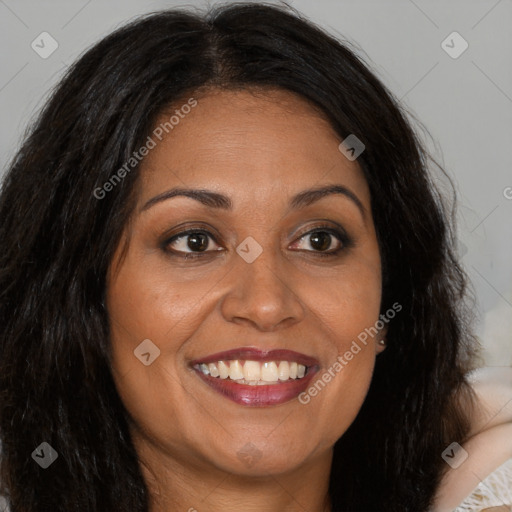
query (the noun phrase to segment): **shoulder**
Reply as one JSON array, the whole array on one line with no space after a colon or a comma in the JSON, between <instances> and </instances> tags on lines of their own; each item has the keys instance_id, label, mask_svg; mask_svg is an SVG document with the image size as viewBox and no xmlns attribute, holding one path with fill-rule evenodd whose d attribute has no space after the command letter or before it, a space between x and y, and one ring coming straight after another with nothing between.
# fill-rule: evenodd
<instances>
[{"instance_id":1,"label":"shoulder","mask_svg":"<svg viewBox=\"0 0 512 512\"><path fill-rule=\"evenodd\" d=\"M465 459L459 466L455 464L447 470L439 487L434 508L435 512L450 512L463 502L478 486L485 479L512 458L512 368L507 367L480 368L468 376L475 393L477 400L471 416L472 425L469 438L459 449L460 460Z\"/></svg>"}]
</instances>

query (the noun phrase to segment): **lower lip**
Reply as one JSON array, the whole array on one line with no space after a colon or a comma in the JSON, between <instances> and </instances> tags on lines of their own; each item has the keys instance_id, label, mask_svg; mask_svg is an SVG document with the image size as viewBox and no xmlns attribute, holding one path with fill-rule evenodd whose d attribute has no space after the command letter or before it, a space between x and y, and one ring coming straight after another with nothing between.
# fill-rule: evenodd
<instances>
[{"instance_id":1,"label":"lower lip","mask_svg":"<svg viewBox=\"0 0 512 512\"><path fill-rule=\"evenodd\" d=\"M313 367L308 369L308 373L303 378L290 380L275 384L257 385L238 384L229 379L221 379L203 374L200 370L196 370L197 374L201 377L203 381L216 391L222 395L238 404L253 407L261 407L281 404L289 401L295 398L301 393L305 391L318 369Z\"/></svg>"}]
</instances>

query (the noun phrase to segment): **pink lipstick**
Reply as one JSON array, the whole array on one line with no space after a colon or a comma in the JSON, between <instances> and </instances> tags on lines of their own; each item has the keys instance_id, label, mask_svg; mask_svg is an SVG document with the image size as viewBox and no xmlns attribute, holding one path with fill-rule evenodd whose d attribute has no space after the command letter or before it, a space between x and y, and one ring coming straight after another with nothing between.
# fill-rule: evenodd
<instances>
[{"instance_id":1,"label":"pink lipstick","mask_svg":"<svg viewBox=\"0 0 512 512\"><path fill-rule=\"evenodd\" d=\"M307 388L312 378L319 368L318 359L293 351L280 349L276 350L264 351L253 348L238 348L213 354L192 361L191 365L202 380L213 389L227 398L241 405L259 407L282 404L295 398Z\"/></svg>"}]
</instances>

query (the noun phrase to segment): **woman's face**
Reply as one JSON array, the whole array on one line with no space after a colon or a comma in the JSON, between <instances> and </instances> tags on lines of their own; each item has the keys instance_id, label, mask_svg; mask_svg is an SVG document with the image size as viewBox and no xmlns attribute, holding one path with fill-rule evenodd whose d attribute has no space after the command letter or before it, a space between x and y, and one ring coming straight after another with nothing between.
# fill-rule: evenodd
<instances>
[{"instance_id":1,"label":"woman's face","mask_svg":"<svg viewBox=\"0 0 512 512\"><path fill-rule=\"evenodd\" d=\"M180 120L159 139L142 162L139 203L116 254L108 278L108 308L111 324L112 365L116 386L133 421L133 435L139 451L148 460L164 460L165 467L188 466L202 470L215 468L241 475L277 474L294 470L316 460L330 460L332 446L353 421L364 400L372 375L380 334L354 349L353 341L378 320L381 295L381 263L371 211L369 189L357 161L350 161L337 149L341 141L329 124L302 99L286 91L261 93L214 91L198 98L196 107L181 110ZM200 195L164 195L176 188L203 191ZM339 193L309 194L308 190L337 185ZM125 240L129 245L124 259L119 258ZM163 115L158 123L168 121L172 112ZM308 368L301 379L301 364ZM320 380L316 392L307 393Z\"/></svg>"}]
</instances>

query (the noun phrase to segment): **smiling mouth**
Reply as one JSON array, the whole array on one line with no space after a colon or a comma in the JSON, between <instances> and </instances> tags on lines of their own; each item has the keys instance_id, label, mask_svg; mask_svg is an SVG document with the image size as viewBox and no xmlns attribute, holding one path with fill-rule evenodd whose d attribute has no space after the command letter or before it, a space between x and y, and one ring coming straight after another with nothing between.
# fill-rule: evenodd
<instances>
[{"instance_id":1,"label":"smiling mouth","mask_svg":"<svg viewBox=\"0 0 512 512\"><path fill-rule=\"evenodd\" d=\"M254 385L269 385L279 383L284 383L291 380L301 379L307 374L308 366L292 361L271 361L237 360L225 361L220 360L216 362L195 364L194 368L199 371L204 375L223 380L230 380L237 384Z\"/></svg>"},{"instance_id":2,"label":"smiling mouth","mask_svg":"<svg viewBox=\"0 0 512 512\"><path fill-rule=\"evenodd\" d=\"M315 358L293 351L280 349L268 351L264 351L254 348L246 347L213 354L191 362L192 367L203 382L216 392L240 405L255 407L271 406L285 403L295 398L307 388L313 377L319 369L319 362Z\"/></svg>"}]
</instances>

